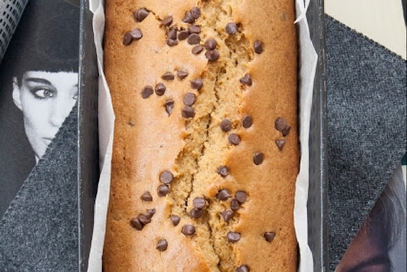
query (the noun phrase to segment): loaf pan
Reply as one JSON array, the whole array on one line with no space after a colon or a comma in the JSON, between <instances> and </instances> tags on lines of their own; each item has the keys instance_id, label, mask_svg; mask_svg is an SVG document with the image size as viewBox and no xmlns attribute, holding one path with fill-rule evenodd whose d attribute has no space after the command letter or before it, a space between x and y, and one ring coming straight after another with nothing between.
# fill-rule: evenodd
<instances>
[{"instance_id":1,"label":"loaf pan","mask_svg":"<svg viewBox=\"0 0 407 272\"><path fill-rule=\"evenodd\" d=\"M309 142L310 158L309 171L310 179L308 205L308 225L309 245L313 255L314 271L328 271L328 255L327 204L327 141L326 72L325 49L324 6L323 0L310 1L307 13L307 18L309 25L311 38L318 56L317 70L314 83ZM95 48L93 43L92 20L92 14L89 10L89 0L83 0L81 8L81 34L80 39L81 43L80 76L80 97L79 110L80 122L78 127L80 143L79 154L80 158L79 185L79 220L80 233L79 237L80 241L79 255L80 259L80 271L87 271L90 244L92 235L94 203L97 185L94 178L98 175L97 142L97 115L95 111L98 79Z\"/></svg>"}]
</instances>

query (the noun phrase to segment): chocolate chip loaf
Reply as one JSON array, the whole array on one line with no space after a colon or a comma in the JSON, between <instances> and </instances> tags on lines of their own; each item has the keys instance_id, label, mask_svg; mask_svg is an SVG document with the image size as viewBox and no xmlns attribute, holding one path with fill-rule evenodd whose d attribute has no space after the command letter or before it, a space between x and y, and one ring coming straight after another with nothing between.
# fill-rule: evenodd
<instances>
[{"instance_id":1,"label":"chocolate chip loaf","mask_svg":"<svg viewBox=\"0 0 407 272\"><path fill-rule=\"evenodd\" d=\"M293 220L295 182L299 167L299 145L297 133L297 43L293 0L173 0L169 1L147 0L106 0L105 56L104 67L116 116L113 152L111 187L103 261L104 271L296 271L298 255Z\"/></svg>"}]
</instances>

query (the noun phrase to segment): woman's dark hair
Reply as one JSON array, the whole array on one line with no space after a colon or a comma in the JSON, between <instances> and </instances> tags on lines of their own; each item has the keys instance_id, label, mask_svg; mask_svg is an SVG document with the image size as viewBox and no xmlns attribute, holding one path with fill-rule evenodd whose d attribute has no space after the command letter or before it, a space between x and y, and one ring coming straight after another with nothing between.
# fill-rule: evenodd
<instances>
[{"instance_id":1,"label":"woman's dark hair","mask_svg":"<svg viewBox=\"0 0 407 272\"><path fill-rule=\"evenodd\" d=\"M388 251L395 246L399 239L402 229L403 223L406 219L406 191L403 179L402 169L401 171L401 164L394 172L379 198L370 213L364 226L368 233L370 239L375 240L377 244L379 244L382 249Z\"/></svg>"},{"instance_id":2,"label":"woman's dark hair","mask_svg":"<svg viewBox=\"0 0 407 272\"><path fill-rule=\"evenodd\" d=\"M29 1L10 44L10 50L14 51L7 61L12 71L12 75L21 80L22 75L27 71L40 71L57 72L61 71L74 72L78 72L79 58L79 7L65 1L34 0L36 1Z\"/></svg>"}]
</instances>

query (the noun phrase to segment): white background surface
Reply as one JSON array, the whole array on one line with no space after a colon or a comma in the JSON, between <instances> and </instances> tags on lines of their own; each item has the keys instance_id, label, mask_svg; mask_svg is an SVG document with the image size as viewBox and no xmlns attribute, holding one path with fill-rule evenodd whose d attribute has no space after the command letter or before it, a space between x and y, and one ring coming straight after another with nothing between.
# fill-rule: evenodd
<instances>
[{"instance_id":1,"label":"white background surface","mask_svg":"<svg viewBox=\"0 0 407 272\"><path fill-rule=\"evenodd\" d=\"M401 0L325 0L325 12L332 17L360 33L361 33L406 59L406 26L404 20Z\"/></svg>"}]
</instances>

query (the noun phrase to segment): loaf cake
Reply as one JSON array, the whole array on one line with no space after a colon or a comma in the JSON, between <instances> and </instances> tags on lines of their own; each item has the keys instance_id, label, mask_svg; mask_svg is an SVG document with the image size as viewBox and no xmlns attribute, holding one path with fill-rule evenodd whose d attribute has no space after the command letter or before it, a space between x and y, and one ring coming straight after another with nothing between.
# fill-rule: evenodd
<instances>
[{"instance_id":1,"label":"loaf cake","mask_svg":"<svg viewBox=\"0 0 407 272\"><path fill-rule=\"evenodd\" d=\"M295 182L299 167L297 80L297 41L293 0L173 0L169 1L147 0L107 0L104 48L104 69L116 117L115 122L110 198L103 258L103 271L296 271L298 259L297 246L293 221Z\"/></svg>"}]
</instances>

